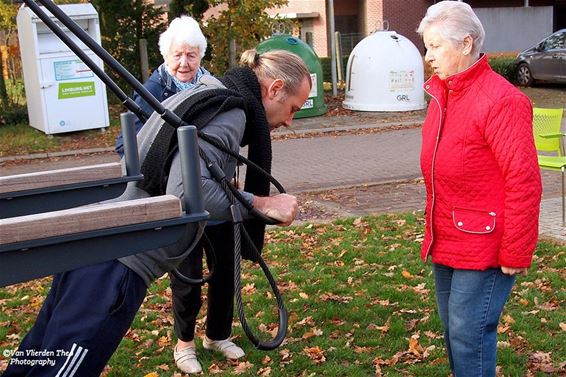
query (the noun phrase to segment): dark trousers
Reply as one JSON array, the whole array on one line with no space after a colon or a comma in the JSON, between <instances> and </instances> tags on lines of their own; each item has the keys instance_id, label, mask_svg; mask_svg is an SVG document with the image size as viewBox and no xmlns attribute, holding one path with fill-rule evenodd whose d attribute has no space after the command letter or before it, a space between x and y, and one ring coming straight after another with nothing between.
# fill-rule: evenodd
<instances>
[{"instance_id":1,"label":"dark trousers","mask_svg":"<svg viewBox=\"0 0 566 377\"><path fill-rule=\"evenodd\" d=\"M10 360L3 377L24 376L56 376L79 377L99 376L131 324L146 294L146 285L136 273L117 261L110 261L55 275L49 292L34 325Z\"/></svg>"},{"instance_id":2,"label":"dark trousers","mask_svg":"<svg viewBox=\"0 0 566 377\"><path fill-rule=\"evenodd\" d=\"M213 245L216 257L215 270L212 279L208 282L206 336L213 340L221 340L226 339L230 336L233 318L234 302L234 285L233 281L234 271L234 260L233 230L231 222L215 225L205 227L205 232ZM192 286L180 281L170 274L171 280L173 311L175 321L174 326L176 336L183 341L190 341L194 339L196 320L202 304L201 291L201 286ZM203 276L202 267L203 248L201 242L181 264L178 269L183 275L197 279Z\"/></svg>"}]
</instances>

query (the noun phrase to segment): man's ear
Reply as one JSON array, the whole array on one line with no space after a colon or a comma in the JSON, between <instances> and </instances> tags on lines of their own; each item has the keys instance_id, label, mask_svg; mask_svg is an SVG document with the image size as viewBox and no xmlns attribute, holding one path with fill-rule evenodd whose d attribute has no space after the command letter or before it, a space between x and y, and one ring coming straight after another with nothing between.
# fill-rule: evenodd
<instances>
[{"instance_id":1,"label":"man's ear","mask_svg":"<svg viewBox=\"0 0 566 377\"><path fill-rule=\"evenodd\" d=\"M284 87L284 83L282 79L274 79L268 88L268 96L270 99L274 99L277 95Z\"/></svg>"}]
</instances>

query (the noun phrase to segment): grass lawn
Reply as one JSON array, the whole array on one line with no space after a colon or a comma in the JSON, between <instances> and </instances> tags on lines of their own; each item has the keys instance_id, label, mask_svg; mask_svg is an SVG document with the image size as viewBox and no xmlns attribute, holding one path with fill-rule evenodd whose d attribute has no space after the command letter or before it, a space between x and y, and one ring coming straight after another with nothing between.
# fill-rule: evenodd
<instances>
[{"instance_id":1,"label":"grass lawn","mask_svg":"<svg viewBox=\"0 0 566 377\"><path fill-rule=\"evenodd\" d=\"M49 152L66 151L81 149L109 147L113 147L117 136L120 130L119 112L116 106L111 106L110 123L109 127L105 128L103 133L100 129L71 132L51 135L47 135L43 132L23 123L18 124L0 125L0 157L20 155Z\"/></svg>"},{"instance_id":2,"label":"grass lawn","mask_svg":"<svg viewBox=\"0 0 566 377\"><path fill-rule=\"evenodd\" d=\"M202 319L199 320L197 344L205 375L278 376L449 376L449 367L444 352L440 321L435 311L433 282L430 263L423 264L418 257L422 236L422 213L345 219L328 224L310 224L268 231L268 247L263 253L279 284L289 313L288 336L280 349L268 352L255 350L235 320L234 335L247 354L243 361L230 362L202 349L200 339L204 332ZM498 376L563 376L566 372L566 247L540 241L529 275L519 277L500 323L498 343ZM174 343L170 295L167 277L154 283L131 329L110 361L105 376L182 376L173 364L172 347ZM32 324L48 288L49 278L0 289L0 350L13 350ZM276 303L259 268L246 262L243 266L243 297L248 322L254 331L267 339L275 332L277 324ZM8 359L0 355L0 370L4 369Z\"/></svg>"}]
</instances>

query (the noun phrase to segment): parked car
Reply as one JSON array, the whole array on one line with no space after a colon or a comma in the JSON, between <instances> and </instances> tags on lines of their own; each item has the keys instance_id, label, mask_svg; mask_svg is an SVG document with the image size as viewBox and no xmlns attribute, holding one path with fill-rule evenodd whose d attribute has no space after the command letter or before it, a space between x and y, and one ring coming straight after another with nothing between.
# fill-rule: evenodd
<instances>
[{"instance_id":1,"label":"parked car","mask_svg":"<svg viewBox=\"0 0 566 377\"><path fill-rule=\"evenodd\" d=\"M516 77L519 85L526 86L530 86L536 81L566 82L566 29L562 29L544 39L536 45L518 54L516 61Z\"/></svg>"}]
</instances>

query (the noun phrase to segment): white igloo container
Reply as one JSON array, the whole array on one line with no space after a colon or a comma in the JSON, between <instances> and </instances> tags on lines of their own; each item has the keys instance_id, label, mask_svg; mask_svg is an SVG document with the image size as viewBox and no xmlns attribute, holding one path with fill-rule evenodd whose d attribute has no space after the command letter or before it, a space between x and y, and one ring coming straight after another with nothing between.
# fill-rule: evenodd
<instances>
[{"instance_id":1,"label":"white igloo container","mask_svg":"<svg viewBox=\"0 0 566 377\"><path fill-rule=\"evenodd\" d=\"M423 59L417 48L409 39L392 31L377 31L358 43L352 51L349 57L347 67L345 99L342 106L347 109L363 111L407 111L423 109L425 105L423 86L424 76Z\"/></svg>"}]
</instances>

